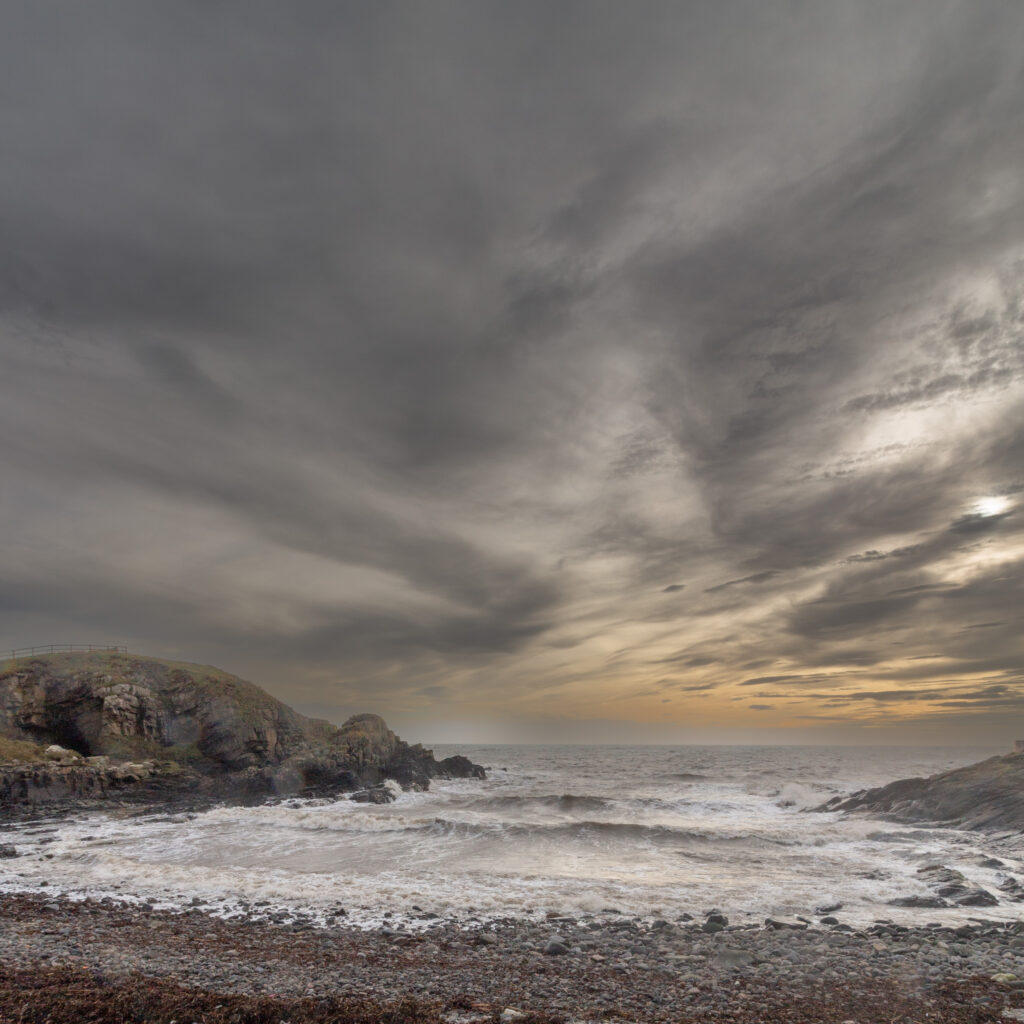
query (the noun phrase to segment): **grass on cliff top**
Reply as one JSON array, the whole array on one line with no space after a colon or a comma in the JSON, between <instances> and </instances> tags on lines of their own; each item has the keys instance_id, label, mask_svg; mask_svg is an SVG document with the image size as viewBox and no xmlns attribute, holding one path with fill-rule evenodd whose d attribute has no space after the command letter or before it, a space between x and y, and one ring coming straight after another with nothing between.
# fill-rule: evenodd
<instances>
[{"instance_id":1,"label":"grass on cliff top","mask_svg":"<svg viewBox=\"0 0 1024 1024\"><path fill-rule=\"evenodd\" d=\"M198 684L215 693L227 693L233 690L250 690L272 701L276 700L254 684L213 666L110 651L68 652L29 656L4 661L0 676L30 670L36 666L43 666L50 675L64 678L82 674L112 676L111 683L128 682L133 673L147 672L156 677L167 677L176 672L187 674Z\"/></svg>"},{"instance_id":2,"label":"grass on cliff top","mask_svg":"<svg viewBox=\"0 0 1024 1024\"><path fill-rule=\"evenodd\" d=\"M53 676L66 677L81 673L90 673L113 676L116 680L125 678L129 672L147 668L161 670L169 674L175 671L186 672L198 681L224 684L235 682L248 686L254 685L213 666L112 651L75 651L47 654L42 654L3 659L0 675L26 670L34 665L44 665Z\"/></svg>"},{"instance_id":3,"label":"grass on cliff top","mask_svg":"<svg viewBox=\"0 0 1024 1024\"><path fill-rule=\"evenodd\" d=\"M32 763L44 760L45 746L29 741L0 737L0 763Z\"/></svg>"}]
</instances>

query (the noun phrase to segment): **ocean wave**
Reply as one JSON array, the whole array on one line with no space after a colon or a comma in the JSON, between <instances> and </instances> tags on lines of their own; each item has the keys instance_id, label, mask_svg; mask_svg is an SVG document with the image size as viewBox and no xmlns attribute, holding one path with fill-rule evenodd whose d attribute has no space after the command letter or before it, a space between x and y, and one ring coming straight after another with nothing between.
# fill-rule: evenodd
<instances>
[{"instance_id":1,"label":"ocean wave","mask_svg":"<svg viewBox=\"0 0 1024 1024\"><path fill-rule=\"evenodd\" d=\"M527 824L511 822L477 822L438 816L430 825L415 826L415 830L453 838L500 838L504 841L522 842L532 840L588 841L596 839L659 845L696 844L706 845L741 842L767 842L773 845L790 845L791 840L780 837L770 837L742 830L730 831L719 827L707 830L664 824L592 820L539 824Z\"/></svg>"},{"instance_id":2,"label":"ocean wave","mask_svg":"<svg viewBox=\"0 0 1024 1024\"><path fill-rule=\"evenodd\" d=\"M414 794L416 799L385 805L365 805L342 801L331 804L293 802L249 808L218 808L199 815L197 826L235 830L270 829L282 835L288 833L397 834L460 827L479 830L481 834L505 831L508 836L548 835L559 829L568 836L577 831L638 837L692 835L711 836L732 831L724 820L747 812L746 805L733 799L707 800L665 799L649 796L606 797L574 794L499 794L452 799L448 793L435 799L429 794Z\"/></svg>"},{"instance_id":3,"label":"ocean wave","mask_svg":"<svg viewBox=\"0 0 1024 1024\"><path fill-rule=\"evenodd\" d=\"M777 805L786 808L790 807L804 810L808 810L821 805L827 797L819 787L801 782L789 782L782 786L777 795Z\"/></svg>"},{"instance_id":4,"label":"ocean wave","mask_svg":"<svg viewBox=\"0 0 1024 1024\"><path fill-rule=\"evenodd\" d=\"M527 794L523 795L506 794L475 798L459 806L466 811L508 817L514 821L516 816L539 812L546 815L551 812L568 817L593 814L633 818L638 815L657 814L674 814L704 810L716 812L732 808L735 804L728 800L711 801L623 794L615 797L604 797L593 795L547 795Z\"/></svg>"},{"instance_id":5,"label":"ocean wave","mask_svg":"<svg viewBox=\"0 0 1024 1024\"><path fill-rule=\"evenodd\" d=\"M346 835L399 839L499 839L504 842L520 843L560 841L567 844L573 842L613 841L663 845L678 844L706 844L765 839L764 835L741 828L731 830L720 822L706 828L694 827L692 823L675 825L667 821L607 820L589 817L561 820L522 821L479 813L479 804L493 801L476 801L475 805L437 809L431 815L421 807L419 813L343 814L333 815L283 807L247 809L250 814L255 810L250 826L272 827L277 835L274 841L280 844L288 841L278 830L290 826L298 833L332 833L342 838ZM584 807L592 800L591 811L608 810L614 803L598 798L584 798ZM88 846L106 845L96 836ZM171 836L162 830L160 841L169 841ZM525 798L524 803L542 801L546 798ZM550 798L552 807L558 807L558 798ZM241 827L244 823L236 817L234 824ZM522 798L510 797L511 802Z\"/></svg>"},{"instance_id":6,"label":"ocean wave","mask_svg":"<svg viewBox=\"0 0 1024 1024\"><path fill-rule=\"evenodd\" d=\"M470 810L498 811L540 809L552 810L566 814L590 811L601 811L616 805L614 800L598 796L563 794L561 795L503 795L489 796L474 800L466 805Z\"/></svg>"}]
</instances>

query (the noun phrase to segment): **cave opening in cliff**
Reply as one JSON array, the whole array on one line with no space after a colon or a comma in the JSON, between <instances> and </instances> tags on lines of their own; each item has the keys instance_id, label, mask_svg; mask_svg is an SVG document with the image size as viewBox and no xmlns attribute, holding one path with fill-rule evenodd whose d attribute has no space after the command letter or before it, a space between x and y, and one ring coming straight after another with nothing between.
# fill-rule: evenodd
<instances>
[{"instance_id":1,"label":"cave opening in cliff","mask_svg":"<svg viewBox=\"0 0 1024 1024\"><path fill-rule=\"evenodd\" d=\"M103 723L102 719L103 703L101 698L78 704L73 710L57 706L49 717L45 727L39 731L51 742L72 750L84 756L96 755Z\"/></svg>"}]
</instances>

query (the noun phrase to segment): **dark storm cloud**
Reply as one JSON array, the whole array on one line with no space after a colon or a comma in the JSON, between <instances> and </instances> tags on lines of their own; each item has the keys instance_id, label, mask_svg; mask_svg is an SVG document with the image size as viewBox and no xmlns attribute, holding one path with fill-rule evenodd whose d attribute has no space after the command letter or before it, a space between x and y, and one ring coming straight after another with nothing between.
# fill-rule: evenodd
<instances>
[{"instance_id":1,"label":"dark storm cloud","mask_svg":"<svg viewBox=\"0 0 1024 1024\"><path fill-rule=\"evenodd\" d=\"M750 583L759 584L773 579L779 575L778 572L769 570L749 575L741 578L728 581L705 589L705 593L711 593L720 591L727 588L746 583Z\"/></svg>"},{"instance_id":2,"label":"dark storm cloud","mask_svg":"<svg viewBox=\"0 0 1024 1024\"><path fill-rule=\"evenodd\" d=\"M911 594L923 594L932 591L947 591L953 589L952 584L928 583L923 583L910 586L901 587L888 591L885 596L892 597Z\"/></svg>"},{"instance_id":3,"label":"dark storm cloud","mask_svg":"<svg viewBox=\"0 0 1024 1024\"><path fill-rule=\"evenodd\" d=\"M738 685L746 687L747 686L763 685L781 683L806 685L817 684L830 677L822 674L810 674L808 675L785 675L753 677L742 681Z\"/></svg>"},{"instance_id":4,"label":"dark storm cloud","mask_svg":"<svg viewBox=\"0 0 1024 1024\"><path fill-rule=\"evenodd\" d=\"M1006 672L1022 652L1010 608L1021 607L1024 332L1024 19L1010 0L912 0L906 3L545 4L105 3L17 6L8 11L0 44L0 404L5 632L13 645L103 633L147 650L227 662L311 706L473 701L590 700L645 693L650 664L672 665L674 690L710 700L740 684L840 689L857 672L864 693L888 693L969 672Z\"/></svg>"},{"instance_id":5,"label":"dark storm cloud","mask_svg":"<svg viewBox=\"0 0 1024 1024\"><path fill-rule=\"evenodd\" d=\"M999 527L1006 514L995 514L971 513L958 518L950 527L951 532L966 534L973 534L993 531Z\"/></svg>"},{"instance_id":6,"label":"dark storm cloud","mask_svg":"<svg viewBox=\"0 0 1024 1024\"><path fill-rule=\"evenodd\" d=\"M912 546L904 548L900 548L889 551L885 551L871 550L857 554L848 556L844 561L848 563L880 561L889 558L898 558L913 554L915 547Z\"/></svg>"}]
</instances>

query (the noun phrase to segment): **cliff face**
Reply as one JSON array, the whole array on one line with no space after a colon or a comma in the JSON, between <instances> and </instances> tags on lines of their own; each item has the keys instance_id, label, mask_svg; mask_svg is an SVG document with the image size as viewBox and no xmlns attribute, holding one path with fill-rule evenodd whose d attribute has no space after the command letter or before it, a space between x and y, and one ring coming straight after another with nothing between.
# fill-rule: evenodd
<instances>
[{"instance_id":1,"label":"cliff face","mask_svg":"<svg viewBox=\"0 0 1024 1024\"><path fill-rule=\"evenodd\" d=\"M0 673L0 730L5 736L56 743L86 755L132 757L160 753L198 754L219 767L236 770L283 761L310 743L326 740L333 730L330 724L305 718L250 683L213 668L105 652L55 655L19 660Z\"/></svg>"},{"instance_id":2,"label":"cliff face","mask_svg":"<svg viewBox=\"0 0 1024 1024\"><path fill-rule=\"evenodd\" d=\"M1024 752L989 758L976 764L942 773L925 779L916 778L897 781L886 786L859 792L845 799L836 798L823 806L820 810L862 811L910 822L948 824L967 829L1024 829Z\"/></svg>"},{"instance_id":3,"label":"cliff face","mask_svg":"<svg viewBox=\"0 0 1024 1024\"><path fill-rule=\"evenodd\" d=\"M483 776L483 769L461 758L438 762L429 750L402 742L377 715L356 715L339 728L301 715L252 684L214 668L107 652L52 655L9 662L0 673L0 740L56 744L71 751L64 762L5 769L0 780L0 803L128 789L113 762L131 760L136 774L149 781L145 789L168 792L191 787L213 797L238 796L248 799L298 793L324 795L376 786L390 777L405 786L427 787L434 776Z\"/></svg>"}]
</instances>

